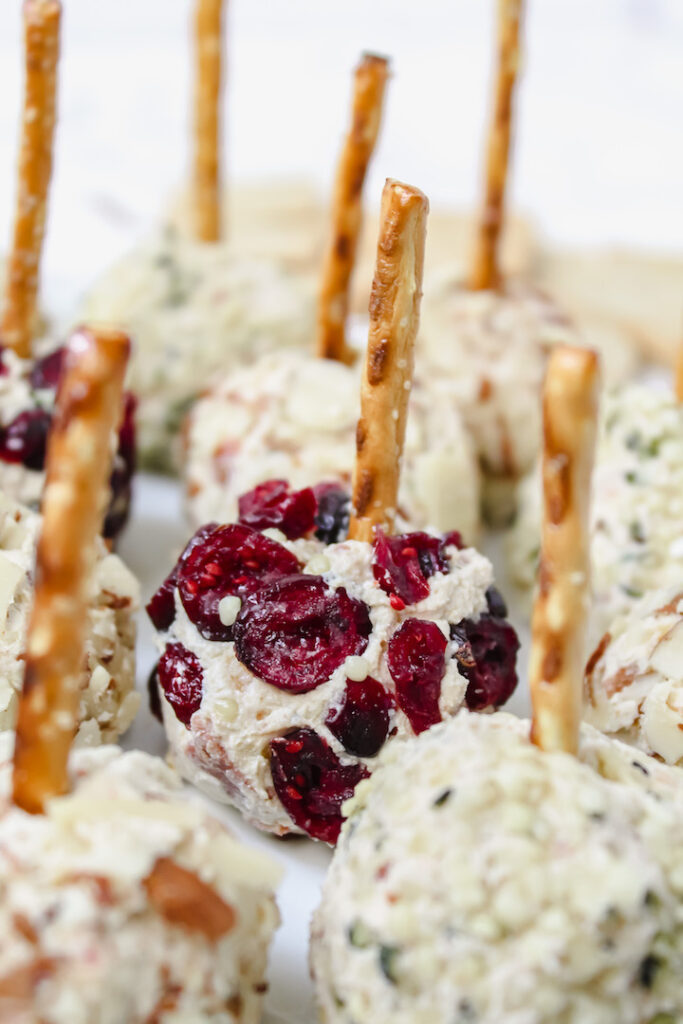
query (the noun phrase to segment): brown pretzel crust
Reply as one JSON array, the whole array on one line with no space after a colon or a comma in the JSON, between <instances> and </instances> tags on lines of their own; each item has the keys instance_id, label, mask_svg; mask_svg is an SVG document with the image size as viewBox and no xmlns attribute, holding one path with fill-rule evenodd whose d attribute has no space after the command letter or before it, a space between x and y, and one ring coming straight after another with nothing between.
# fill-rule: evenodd
<instances>
[{"instance_id":1,"label":"brown pretzel crust","mask_svg":"<svg viewBox=\"0 0 683 1024\"><path fill-rule=\"evenodd\" d=\"M544 506L541 559L538 586L532 617L532 646L529 671L533 710L532 741L545 750L577 752L582 700L582 681L585 662L585 628L589 604L590 560L589 509L598 404L599 369L597 356L589 350L562 346L554 349L549 360L544 390L543 502Z\"/></svg>"},{"instance_id":2,"label":"brown pretzel crust","mask_svg":"<svg viewBox=\"0 0 683 1024\"><path fill-rule=\"evenodd\" d=\"M522 13L522 0L498 0L497 32L498 36L496 77L492 120L489 129L486 160L484 201L476 236L469 285L472 290L483 290L497 287L501 281L498 263L498 243L503 223L505 191L510 144L513 96L520 60L520 25Z\"/></svg>"},{"instance_id":3,"label":"brown pretzel crust","mask_svg":"<svg viewBox=\"0 0 683 1024\"><path fill-rule=\"evenodd\" d=\"M317 312L316 351L319 357L350 363L354 361L354 353L346 346L345 329L348 312L350 280L355 260L362 219L362 192L368 165L374 150L380 127L385 89L389 73L389 63L385 58L365 53L355 71L351 126L338 163L332 203L331 228L324 257Z\"/></svg>"},{"instance_id":4,"label":"brown pretzel crust","mask_svg":"<svg viewBox=\"0 0 683 1024\"><path fill-rule=\"evenodd\" d=\"M220 116L221 106L222 40L223 0L196 0L194 25L196 63L195 74L194 124L193 196L194 230L198 241L212 242L219 240L221 233Z\"/></svg>"},{"instance_id":5,"label":"brown pretzel crust","mask_svg":"<svg viewBox=\"0 0 683 1024\"><path fill-rule=\"evenodd\" d=\"M43 522L37 550L34 605L27 640L25 675L18 716L14 762L14 801L31 814L42 812L46 799L68 791L67 765L70 746L76 729L84 644L85 616L95 555L95 542L102 525L111 467L111 441L121 415L123 381L129 350L129 339L119 332L95 332L83 327L71 337L48 444L46 485L43 496Z\"/></svg>"},{"instance_id":6,"label":"brown pretzel crust","mask_svg":"<svg viewBox=\"0 0 683 1024\"><path fill-rule=\"evenodd\" d=\"M369 308L370 320L368 347L361 385L361 411L356 434L356 458L353 477L351 517L348 536L352 539L370 541L377 526L390 533L394 525L408 401L412 378L415 340L419 324L428 201L424 194L415 188L388 178L383 190L376 267Z\"/></svg>"},{"instance_id":7,"label":"brown pretzel crust","mask_svg":"<svg viewBox=\"0 0 683 1024\"><path fill-rule=\"evenodd\" d=\"M0 335L3 343L25 358L29 358L35 321L41 252L44 237L48 192L52 169L52 156L56 109L57 73L61 11L59 0L25 0L23 7L25 49L25 90L18 170L18 182L12 248L8 260L5 300Z\"/></svg>"}]
</instances>

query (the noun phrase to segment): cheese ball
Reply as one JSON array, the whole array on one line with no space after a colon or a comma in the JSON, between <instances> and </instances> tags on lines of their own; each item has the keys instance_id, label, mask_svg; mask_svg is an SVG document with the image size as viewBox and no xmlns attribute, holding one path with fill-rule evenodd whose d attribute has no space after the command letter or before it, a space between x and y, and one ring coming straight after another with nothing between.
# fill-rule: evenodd
<instances>
[{"instance_id":1,"label":"cheese ball","mask_svg":"<svg viewBox=\"0 0 683 1024\"><path fill-rule=\"evenodd\" d=\"M679 585L663 590L654 591L636 603L628 614L617 619L600 641L587 666L585 716L595 727L671 764L683 766L683 573Z\"/></svg>"},{"instance_id":2,"label":"cheese ball","mask_svg":"<svg viewBox=\"0 0 683 1024\"><path fill-rule=\"evenodd\" d=\"M10 349L0 347L0 491L35 510L40 506L45 478L45 463L47 439L53 416L57 389L62 371L65 347L53 348L49 342L41 342L42 347L48 349L39 359L22 360ZM107 539L115 540L128 520L132 495L132 482L135 466L135 404L131 395L126 395L124 413L113 457L113 467L110 482L110 497L105 516L103 534Z\"/></svg>"},{"instance_id":3,"label":"cheese ball","mask_svg":"<svg viewBox=\"0 0 683 1024\"><path fill-rule=\"evenodd\" d=\"M73 752L70 764L73 792L49 802L44 816L28 814L11 803L11 736L0 736L0 1019L7 1022L53 1024L174 1024L179 1021L256 1024L260 1021L267 952L278 917L272 893L280 872L264 855L241 847L218 821L185 796L179 779L158 759L137 751L123 752L111 746Z\"/></svg>"},{"instance_id":4,"label":"cheese ball","mask_svg":"<svg viewBox=\"0 0 683 1024\"><path fill-rule=\"evenodd\" d=\"M592 539L591 544L593 603L590 625L591 642L596 643L617 617L628 613L634 602L653 590L678 586L683 580L683 540L680 533L683 520L683 408L671 393L643 385L634 385L608 396L603 407L592 487ZM518 518L506 542L510 574L519 585L529 587L535 580L540 540L540 484L537 475L521 484Z\"/></svg>"},{"instance_id":5,"label":"cheese ball","mask_svg":"<svg viewBox=\"0 0 683 1024\"><path fill-rule=\"evenodd\" d=\"M480 716L463 713L415 739L388 747L374 776L356 789L313 922L311 962L324 1024L668 1024L683 1019L683 808L680 773L584 726L579 758L541 752L528 741L530 723L503 714Z\"/></svg>"},{"instance_id":6,"label":"cheese ball","mask_svg":"<svg viewBox=\"0 0 683 1024\"><path fill-rule=\"evenodd\" d=\"M313 288L303 278L270 261L245 256L232 245L221 243L197 243L170 227L159 231L112 269L91 291L80 316L88 322L103 322L125 329L135 341L129 372L129 385L138 398L139 453L145 467L172 473L180 466L178 434L186 412L217 371L225 371L275 348L309 344L313 329Z\"/></svg>"},{"instance_id":7,"label":"cheese ball","mask_svg":"<svg viewBox=\"0 0 683 1024\"><path fill-rule=\"evenodd\" d=\"M139 707L140 697L135 691L135 664L136 616L139 606L139 583L118 557L108 551L104 541L99 540L88 617L88 631L82 675L77 744L92 744L114 741L129 727ZM0 730L11 730L15 723L24 672L24 655L29 618L33 602L35 558L42 517L0 493Z\"/></svg>"},{"instance_id":8,"label":"cheese ball","mask_svg":"<svg viewBox=\"0 0 683 1024\"><path fill-rule=\"evenodd\" d=\"M360 364L352 368L331 360L314 358L301 352L274 353L223 378L199 400L188 418L184 475L188 516L193 527L213 519L228 519L236 514L238 496L268 478L283 477L295 487L308 487L322 480L335 481L348 488L355 452L355 432L359 416ZM473 445L450 395L437 385L427 388L418 373L411 393L399 497L401 515L411 526L458 530L470 543L476 541L479 523L480 475Z\"/></svg>"},{"instance_id":9,"label":"cheese ball","mask_svg":"<svg viewBox=\"0 0 683 1024\"><path fill-rule=\"evenodd\" d=\"M438 535L418 532L388 536L379 531L373 544L345 539L348 519L348 497L334 487L293 491L276 479L241 497L237 523L201 527L148 607L162 653L157 670L160 703L173 761L182 775L214 798L234 804L254 826L279 834L300 833L334 844L342 823L341 805L373 768L378 751L396 739L418 733L465 706L480 710L504 704L515 688L517 639L500 596L494 589L491 563L473 548L463 548L459 534Z\"/></svg>"}]
</instances>

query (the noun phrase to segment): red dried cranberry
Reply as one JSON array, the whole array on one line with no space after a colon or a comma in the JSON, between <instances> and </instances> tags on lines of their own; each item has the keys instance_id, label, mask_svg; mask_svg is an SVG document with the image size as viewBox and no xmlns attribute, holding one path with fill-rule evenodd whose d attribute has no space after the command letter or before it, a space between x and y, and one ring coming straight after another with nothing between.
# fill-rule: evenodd
<instances>
[{"instance_id":1,"label":"red dried cranberry","mask_svg":"<svg viewBox=\"0 0 683 1024\"><path fill-rule=\"evenodd\" d=\"M273 527L279 529L290 540L299 539L313 530L316 507L316 501L313 490L309 488L297 491L291 491L286 481L277 479L267 481L240 497L238 501L239 522L258 530Z\"/></svg>"},{"instance_id":2,"label":"red dried cranberry","mask_svg":"<svg viewBox=\"0 0 683 1024\"><path fill-rule=\"evenodd\" d=\"M109 539L116 538L125 525L129 517L132 498L132 482L136 464L135 441L135 410L138 403L132 394L126 393L124 400L124 411L119 434L118 446L110 479L110 488L111 496L103 527L103 535Z\"/></svg>"},{"instance_id":3,"label":"red dried cranberry","mask_svg":"<svg viewBox=\"0 0 683 1024\"><path fill-rule=\"evenodd\" d=\"M362 601L350 598L344 588L331 589L320 576L298 575L279 578L243 604L234 626L235 654L250 671L272 685L292 693L304 693L327 681L348 656L361 654L365 650L372 627L367 607Z\"/></svg>"},{"instance_id":4,"label":"red dried cranberry","mask_svg":"<svg viewBox=\"0 0 683 1024\"><path fill-rule=\"evenodd\" d=\"M44 467L47 441L52 417L47 411L38 408L22 411L0 434L0 461L22 464L28 469L41 471Z\"/></svg>"},{"instance_id":5,"label":"red dried cranberry","mask_svg":"<svg viewBox=\"0 0 683 1024\"><path fill-rule=\"evenodd\" d=\"M389 671L396 685L397 702L408 718L415 733L419 733L442 720L439 705L441 682L445 672L445 655L447 641L440 629L434 622L416 619L407 619L393 635L389 643L387 656Z\"/></svg>"},{"instance_id":6,"label":"red dried cranberry","mask_svg":"<svg viewBox=\"0 0 683 1024\"><path fill-rule=\"evenodd\" d=\"M507 701L514 691L517 683L516 664L516 655L519 648L519 641L513 627L503 619L483 614L478 621L465 619L451 628L451 638L460 644L455 654L460 673L467 678L466 703L470 710L481 710L485 708L499 706Z\"/></svg>"},{"instance_id":7,"label":"red dried cranberry","mask_svg":"<svg viewBox=\"0 0 683 1024\"><path fill-rule=\"evenodd\" d=\"M217 529L217 523L210 523L203 526L195 533L186 546L175 566L150 600L146 606L147 613L155 628L160 631L165 631L170 627L175 618L175 607L174 594L177 584L177 575L180 566L188 556L193 549Z\"/></svg>"},{"instance_id":8,"label":"red dried cranberry","mask_svg":"<svg viewBox=\"0 0 683 1024\"><path fill-rule=\"evenodd\" d=\"M198 710L201 704L203 687L203 671L200 663L196 656L181 644L174 643L167 646L158 664L157 670L159 685L166 699L172 707L178 720L188 727L193 714Z\"/></svg>"},{"instance_id":9,"label":"red dried cranberry","mask_svg":"<svg viewBox=\"0 0 683 1024\"><path fill-rule=\"evenodd\" d=\"M450 531L444 535L443 542L443 549L450 546L453 546L460 550L466 546L459 531Z\"/></svg>"},{"instance_id":10,"label":"red dried cranberry","mask_svg":"<svg viewBox=\"0 0 683 1024\"><path fill-rule=\"evenodd\" d=\"M61 377L66 349L63 347L59 347L34 363L30 376L30 384L35 389L56 389Z\"/></svg>"},{"instance_id":11,"label":"red dried cranberry","mask_svg":"<svg viewBox=\"0 0 683 1024\"><path fill-rule=\"evenodd\" d=\"M233 627L224 625L221 621L218 610L221 599L228 595L246 596L263 584L271 581L278 576L296 573L300 567L297 559L283 546L242 523L218 527L183 559L178 571L177 584L182 602L189 618L197 627L202 636L209 640L226 641L233 639Z\"/></svg>"},{"instance_id":12,"label":"red dried cranberry","mask_svg":"<svg viewBox=\"0 0 683 1024\"><path fill-rule=\"evenodd\" d=\"M363 681L347 680L345 691L340 705L330 709L325 720L325 724L348 752L360 757L371 757L377 754L384 743L389 732L390 712L393 706L393 700L391 696L378 681L371 677L366 677Z\"/></svg>"},{"instance_id":13,"label":"red dried cranberry","mask_svg":"<svg viewBox=\"0 0 683 1024\"><path fill-rule=\"evenodd\" d=\"M378 529L374 542L373 574L380 587L388 594L395 594L408 606L429 596L428 579L437 572L446 572L450 566L444 548L455 541L419 532L388 536Z\"/></svg>"},{"instance_id":14,"label":"red dried cranberry","mask_svg":"<svg viewBox=\"0 0 683 1024\"><path fill-rule=\"evenodd\" d=\"M490 586L487 590L485 595L489 614L498 618L506 618L508 613L506 603L502 595L495 586Z\"/></svg>"},{"instance_id":15,"label":"red dried cranberry","mask_svg":"<svg viewBox=\"0 0 683 1024\"><path fill-rule=\"evenodd\" d=\"M270 742L271 772L276 793L287 812L298 827L314 838L334 845L338 838L342 823L341 806L351 796L357 784L370 774L362 764L344 765L325 740L310 728L301 728Z\"/></svg>"},{"instance_id":16,"label":"red dried cranberry","mask_svg":"<svg viewBox=\"0 0 683 1024\"><path fill-rule=\"evenodd\" d=\"M161 704L159 691L158 668L158 663L152 670L147 680L148 701L150 712L160 723L163 723Z\"/></svg>"},{"instance_id":17,"label":"red dried cranberry","mask_svg":"<svg viewBox=\"0 0 683 1024\"><path fill-rule=\"evenodd\" d=\"M347 537L350 512L350 496L335 483L322 483L313 488L317 503L317 510L315 518L315 537L326 544L338 543Z\"/></svg>"}]
</instances>

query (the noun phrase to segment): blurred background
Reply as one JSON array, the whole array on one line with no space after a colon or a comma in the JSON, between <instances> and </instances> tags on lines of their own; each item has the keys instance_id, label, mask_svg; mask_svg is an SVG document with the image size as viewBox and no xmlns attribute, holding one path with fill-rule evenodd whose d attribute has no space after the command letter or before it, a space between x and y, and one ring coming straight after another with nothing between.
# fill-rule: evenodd
<instances>
[{"instance_id":1,"label":"blurred background","mask_svg":"<svg viewBox=\"0 0 683 1024\"><path fill-rule=\"evenodd\" d=\"M323 188L328 186L347 114L351 70L361 50L370 48L392 56L394 72L380 147L372 168L367 195L379 197L382 180L389 174L419 185L434 202L464 206L476 202L493 42L494 0L230 0L228 7L228 93L225 114L227 174L233 179L285 177L306 179ZM573 244L613 242L679 250L683 236L683 2L675 0L529 0L526 21L526 61L518 98L518 126L511 182L511 202L531 214L550 239ZM190 83L189 0L64 0L60 115L45 267L47 285L78 278L84 286L160 214L171 191L182 181L188 158ZM0 15L0 247L9 237L21 81L20 0L1 0Z\"/></svg>"}]
</instances>

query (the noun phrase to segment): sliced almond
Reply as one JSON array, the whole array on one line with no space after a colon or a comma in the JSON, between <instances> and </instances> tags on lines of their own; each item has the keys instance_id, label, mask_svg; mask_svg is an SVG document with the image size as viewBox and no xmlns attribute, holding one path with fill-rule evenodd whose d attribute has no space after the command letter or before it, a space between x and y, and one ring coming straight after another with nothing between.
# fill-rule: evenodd
<instances>
[{"instance_id":1,"label":"sliced almond","mask_svg":"<svg viewBox=\"0 0 683 1024\"><path fill-rule=\"evenodd\" d=\"M192 872L180 866L170 858L164 857L158 859L152 871L145 880L144 884L150 903L167 921L191 931L200 933L211 942L216 942L234 928L236 920L235 909L225 902L219 894Z\"/></svg>"},{"instance_id":2,"label":"sliced almond","mask_svg":"<svg viewBox=\"0 0 683 1024\"><path fill-rule=\"evenodd\" d=\"M676 680L683 680L683 619L676 624L660 639L651 656L650 661L651 666L664 677Z\"/></svg>"}]
</instances>

